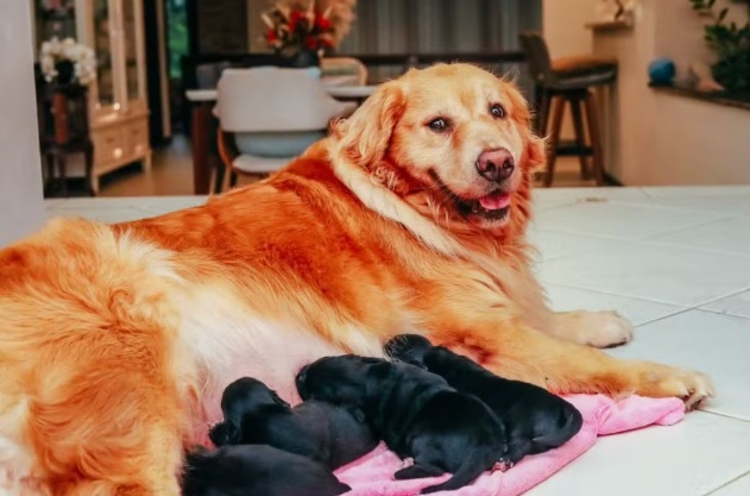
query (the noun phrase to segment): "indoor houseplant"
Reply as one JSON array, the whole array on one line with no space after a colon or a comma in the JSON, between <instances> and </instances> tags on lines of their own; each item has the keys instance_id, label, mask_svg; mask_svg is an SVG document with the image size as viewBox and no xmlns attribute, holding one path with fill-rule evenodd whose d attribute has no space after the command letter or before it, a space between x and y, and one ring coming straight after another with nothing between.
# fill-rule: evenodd
<instances>
[{"instance_id":1,"label":"indoor houseplant","mask_svg":"<svg viewBox=\"0 0 750 496\"><path fill-rule=\"evenodd\" d=\"M702 15L710 18L711 22L705 26L704 37L709 47L717 54L717 59L711 67L713 78L727 90L734 92L750 92L750 20L746 20L744 25L739 25L735 22L728 22L727 17L729 9L725 7L717 13L714 8L715 0L690 0L693 10Z\"/></svg>"},{"instance_id":2,"label":"indoor houseplant","mask_svg":"<svg viewBox=\"0 0 750 496\"><path fill-rule=\"evenodd\" d=\"M266 40L269 46L281 55L291 58L294 66L301 67L319 64L319 56L325 49L331 49L337 45L349 29L353 16L352 8L354 3L352 0L319 2L311 0L306 2L298 1L281 1L276 3L274 8L262 15L263 21L267 25Z\"/></svg>"}]
</instances>

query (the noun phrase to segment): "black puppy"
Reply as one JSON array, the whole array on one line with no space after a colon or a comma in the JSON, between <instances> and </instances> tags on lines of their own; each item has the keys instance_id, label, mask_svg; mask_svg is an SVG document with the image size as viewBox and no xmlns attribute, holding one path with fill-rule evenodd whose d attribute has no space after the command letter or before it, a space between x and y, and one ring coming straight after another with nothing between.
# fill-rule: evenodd
<instances>
[{"instance_id":1,"label":"black puppy","mask_svg":"<svg viewBox=\"0 0 750 496\"><path fill-rule=\"evenodd\" d=\"M449 471L454 476L443 483L422 489L423 494L444 490L456 490L472 482L483 472L491 469L506 456L507 445L503 426L487 406L473 396L457 392L438 376L416 366L403 363L393 363L380 359L347 355L320 359L302 369L295 380L302 399L317 399L363 410L366 419L392 450L402 458L413 458L414 464L395 473L395 479L410 479L437 476Z\"/></svg>"},{"instance_id":2,"label":"black puppy","mask_svg":"<svg viewBox=\"0 0 750 496\"><path fill-rule=\"evenodd\" d=\"M209 435L215 446L231 444L265 444L312 459L334 470L363 456L374 449L379 441L365 421L362 412L352 412L331 404L317 401L305 402L293 408L263 383L257 379L246 377L233 382L224 391L221 404L225 420L212 428Z\"/></svg>"},{"instance_id":3,"label":"black puppy","mask_svg":"<svg viewBox=\"0 0 750 496\"><path fill-rule=\"evenodd\" d=\"M264 445L228 446L212 451L201 449L187 454L182 479L182 496L245 496L249 495L280 496L302 495L311 496L336 496L351 490L349 486L338 481L330 471L321 465L307 458Z\"/></svg>"},{"instance_id":4,"label":"black puppy","mask_svg":"<svg viewBox=\"0 0 750 496\"><path fill-rule=\"evenodd\" d=\"M581 413L570 403L540 387L520 381L510 380L499 377L468 358L457 354L443 347L434 347L425 337L409 334L398 336L386 343L385 350L390 356L411 363L422 364L427 370L444 378L449 385L460 391L478 397L498 416L505 426L509 442L509 460L513 465L527 455L541 453L562 445L579 432L583 422Z\"/></svg>"}]
</instances>

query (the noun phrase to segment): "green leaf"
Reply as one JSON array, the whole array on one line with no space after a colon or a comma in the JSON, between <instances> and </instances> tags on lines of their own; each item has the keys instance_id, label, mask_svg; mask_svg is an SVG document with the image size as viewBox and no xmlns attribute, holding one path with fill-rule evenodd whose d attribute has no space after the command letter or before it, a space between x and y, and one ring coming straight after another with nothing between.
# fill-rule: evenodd
<instances>
[{"instance_id":1,"label":"green leaf","mask_svg":"<svg viewBox=\"0 0 750 496\"><path fill-rule=\"evenodd\" d=\"M727 8L723 8L718 17L717 24L720 24L725 18L728 13L729 9Z\"/></svg>"}]
</instances>

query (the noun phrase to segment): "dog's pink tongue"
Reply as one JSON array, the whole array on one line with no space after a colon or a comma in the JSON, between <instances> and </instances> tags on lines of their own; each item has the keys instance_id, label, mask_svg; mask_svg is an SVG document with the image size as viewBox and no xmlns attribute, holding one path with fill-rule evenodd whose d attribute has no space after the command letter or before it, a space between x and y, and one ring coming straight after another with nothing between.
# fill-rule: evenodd
<instances>
[{"instance_id":1,"label":"dog's pink tongue","mask_svg":"<svg viewBox=\"0 0 750 496\"><path fill-rule=\"evenodd\" d=\"M505 208L509 205L510 201L510 195L506 193L500 193L498 192L479 199L479 205L486 210L490 211L495 210L499 210Z\"/></svg>"}]
</instances>

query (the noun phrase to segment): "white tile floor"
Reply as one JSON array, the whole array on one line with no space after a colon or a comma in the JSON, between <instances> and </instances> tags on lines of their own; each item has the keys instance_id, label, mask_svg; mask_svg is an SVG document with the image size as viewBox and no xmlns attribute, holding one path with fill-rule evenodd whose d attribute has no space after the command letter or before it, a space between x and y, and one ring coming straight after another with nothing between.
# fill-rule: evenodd
<instances>
[{"instance_id":1,"label":"white tile floor","mask_svg":"<svg viewBox=\"0 0 750 496\"><path fill-rule=\"evenodd\" d=\"M528 494L532 496L649 496L750 496L750 186L735 187L578 189L539 190L537 194L537 218L530 235L541 251L537 270L556 309L616 309L639 326L633 344L612 351L616 356L645 358L697 368L714 377L719 395L710 403L675 427L655 427L632 433L602 438L597 446ZM109 222L129 220L202 203L202 197L142 197L138 198L51 200L46 204L49 215L80 215Z\"/></svg>"}]
</instances>

